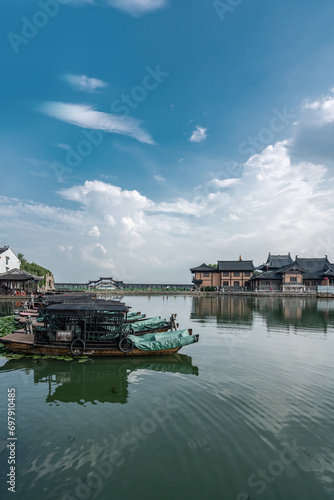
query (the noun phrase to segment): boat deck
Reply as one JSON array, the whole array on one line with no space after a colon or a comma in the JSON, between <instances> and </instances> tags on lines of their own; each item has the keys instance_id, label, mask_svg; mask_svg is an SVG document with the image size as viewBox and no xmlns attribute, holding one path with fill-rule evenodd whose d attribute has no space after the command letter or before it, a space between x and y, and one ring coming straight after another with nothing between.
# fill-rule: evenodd
<instances>
[{"instance_id":1,"label":"boat deck","mask_svg":"<svg viewBox=\"0 0 334 500\"><path fill-rule=\"evenodd\" d=\"M14 332L14 333L2 338L3 343L12 342L17 342L25 344L31 344L31 346L34 342L34 335L24 333L24 329Z\"/></svg>"}]
</instances>

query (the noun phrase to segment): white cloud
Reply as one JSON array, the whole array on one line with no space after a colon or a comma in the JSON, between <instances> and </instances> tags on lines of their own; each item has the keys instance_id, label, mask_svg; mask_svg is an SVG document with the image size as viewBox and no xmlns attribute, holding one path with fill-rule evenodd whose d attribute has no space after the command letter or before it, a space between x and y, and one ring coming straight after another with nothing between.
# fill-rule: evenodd
<instances>
[{"instance_id":1,"label":"white cloud","mask_svg":"<svg viewBox=\"0 0 334 500\"><path fill-rule=\"evenodd\" d=\"M326 131L332 132L333 126L324 115L331 106L331 95L319 100L319 104L304 106L295 129L300 132L303 140L296 147L296 137L270 145L261 152L252 156L242 165L236 164L212 175L205 185L198 186L195 194L155 202L136 190L129 190L98 180L85 182L60 191L60 198L71 201L72 210L4 197L0 197L1 234L13 247L23 251L26 257L54 270L58 281L85 281L107 273L128 282L149 281L190 282L189 268L204 261L210 262L216 259L237 259L241 253L243 258L252 259L258 264L264 261L267 252L287 252L312 257L328 255L334 263L334 239L332 228L334 216L334 178L330 160L316 161L296 153L304 150L311 137L305 135L310 129L312 138L316 129L318 144ZM332 133L328 133L325 138L328 143L332 144ZM75 121L84 121L80 116L76 116ZM230 178L223 177L227 171ZM34 241L39 241L37 248Z\"/></svg>"},{"instance_id":2,"label":"white cloud","mask_svg":"<svg viewBox=\"0 0 334 500\"><path fill-rule=\"evenodd\" d=\"M159 9L167 5L167 0L101 0L101 2L110 6L126 12L134 16L136 16L147 13L151 11ZM88 4L97 5L100 3L94 0L70 0L71 3L76 4Z\"/></svg>"},{"instance_id":3,"label":"white cloud","mask_svg":"<svg viewBox=\"0 0 334 500\"><path fill-rule=\"evenodd\" d=\"M165 178L160 175L154 175L154 179L158 182L165 182L166 180Z\"/></svg>"},{"instance_id":4,"label":"white cloud","mask_svg":"<svg viewBox=\"0 0 334 500\"><path fill-rule=\"evenodd\" d=\"M39 105L37 110L46 115L82 128L95 129L109 133L113 133L130 136L136 139L140 142L150 144L156 144L152 138L141 126L142 122L136 119L128 117L124 117L97 111L93 107L83 104L75 104L59 102L52 102L48 101Z\"/></svg>"},{"instance_id":5,"label":"white cloud","mask_svg":"<svg viewBox=\"0 0 334 500\"><path fill-rule=\"evenodd\" d=\"M100 236L100 232L98 226L94 226L88 231L88 235L94 237L98 237Z\"/></svg>"},{"instance_id":6,"label":"white cloud","mask_svg":"<svg viewBox=\"0 0 334 500\"><path fill-rule=\"evenodd\" d=\"M63 79L72 87L76 90L88 92L93 92L99 89L107 87L107 83L101 80L94 78L90 78L85 75L64 74Z\"/></svg>"},{"instance_id":7,"label":"white cloud","mask_svg":"<svg viewBox=\"0 0 334 500\"><path fill-rule=\"evenodd\" d=\"M204 141L207 137L207 129L199 126L196 126L196 128L189 139L190 142L193 142L198 143Z\"/></svg>"},{"instance_id":8,"label":"white cloud","mask_svg":"<svg viewBox=\"0 0 334 500\"><path fill-rule=\"evenodd\" d=\"M229 179L222 180L218 179L214 179L211 181L210 182L219 188L227 188L235 185L236 184L240 182L240 179L238 178L231 178Z\"/></svg>"},{"instance_id":9,"label":"white cloud","mask_svg":"<svg viewBox=\"0 0 334 500\"><path fill-rule=\"evenodd\" d=\"M104 255L105 253L106 255L107 251L104 247L103 245L97 243L96 245L95 243L95 248L96 248L101 250Z\"/></svg>"},{"instance_id":10,"label":"white cloud","mask_svg":"<svg viewBox=\"0 0 334 500\"><path fill-rule=\"evenodd\" d=\"M330 94L325 96L319 100L313 101L308 101L302 106L302 110L311 111L311 113L308 117L309 121L313 121L314 124L321 125L334 122L334 89L332 89Z\"/></svg>"},{"instance_id":11,"label":"white cloud","mask_svg":"<svg viewBox=\"0 0 334 500\"><path fill-rule=\"evenodd\" d=\"M129 191L101 181L89 181L60 191L61 197L76 204L72 210L0 197L0 211L3 235L10 234L12 245L17 248L26 234L24 254L54 270L58 281L83 281L107 273L129 282L141 280L150 281L190 282L189 267L214 259L237 259L240 253L258 264L265 260L264 249L274 252L283 248L300 255L319 256L326 254L333 260L332 222L334 215L333 180L329 180L325 166L303 161L297 163L290 158L288 142L280 142L251 157L245 164L240 180L230 187L231 193L224 190L190 197L156 203L135 190ZM87 237L88 233L99 238L99 243ZM34 244L37 238L41 243L37 248Z\"/></svg>"},{"instance_id":12,"label":"white cloud","mask_svg":"<svg viewBox=\"0 0 334 500\"><path fill-rule=\"evenodd\" d=\"M166 0L106 0L112 6L129 13L133 15L143 14L153 10L155 10L163 7L167 4Z\"/></svg>"}]
</instances>

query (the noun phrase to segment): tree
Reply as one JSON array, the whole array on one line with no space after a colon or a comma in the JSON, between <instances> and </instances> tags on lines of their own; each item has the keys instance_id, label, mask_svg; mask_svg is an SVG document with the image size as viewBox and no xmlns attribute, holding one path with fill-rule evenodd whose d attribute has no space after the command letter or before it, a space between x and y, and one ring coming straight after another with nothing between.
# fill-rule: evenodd
<instances>
[{"instance_id":1,"label":"tree","mask_svg":"<svg viewBox=\"0 0 334 500\"><path fill-rule=\"evenodd\" d=\"M40 277L43 276L44 278L41 282L42 285L45 285L45 279L46 275L48 274L52 274L51 271L35 263L34 262L30 263L25 259L23 254L22 253L18 253L18 258L21 264L19 269L23 270Z\"/></svg>"}]
</instances>

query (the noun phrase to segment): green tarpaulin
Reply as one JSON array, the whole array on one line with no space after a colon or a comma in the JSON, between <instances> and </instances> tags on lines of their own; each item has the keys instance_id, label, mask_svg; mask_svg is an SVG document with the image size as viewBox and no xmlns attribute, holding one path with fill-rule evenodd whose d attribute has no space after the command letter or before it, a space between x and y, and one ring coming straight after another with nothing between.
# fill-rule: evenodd
<instances>
[{"instance_id":1,"label":"green tarpaulin","mask_svg":"<svg viewBox=\"0 0 334 500\"><path fill-rule=\"evenodd\" d=\"M182 347L193 343L198 341L197 335L190 335L188 330L177 330L179 331L161 332L151 334L147 334L140 336L130 335L128 336L132 341L135 347L142 350L152 351L169 349Z\"/></svg>"},{"instance_id":2,"label":"green tarpaulin","mask_svg":"<svg viewBox=\"0 0 334 500\"><path fill-rule=\"evenodd\" d=\"M170 323L160 317L153 317L155 318L150 318L146 320L141 321L132 323L131 326L134 332L136 333L151 329L152 330L168 326Z\"/></svg>"}]
</instances>

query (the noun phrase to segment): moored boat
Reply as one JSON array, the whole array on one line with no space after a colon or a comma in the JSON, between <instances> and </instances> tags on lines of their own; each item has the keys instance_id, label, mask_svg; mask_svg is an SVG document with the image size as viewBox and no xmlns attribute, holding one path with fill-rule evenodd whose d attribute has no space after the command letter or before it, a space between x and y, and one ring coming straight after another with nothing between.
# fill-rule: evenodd
<instances>
[{"instance_id":1,"label":"moored boat","mask_svg":"<svg viewBox=\"0 0 334 500\"><path fill-rule=\"evenodd\" d=\"M0 341L14 353L23 354L65 356L90 356L94 357L123 356L129 355L134 356L172 354L176 352L182 347L198 341L199 335L193 335L191 330L181 330L144 334L139 337L132 335L124 328L128 307L123 303L116 301L102 301L98 300L85 303L56 303L45 307L43 324L37 325L34 333L27 334L19 331L1 338Z\"/></svg>"}]
</instances>

